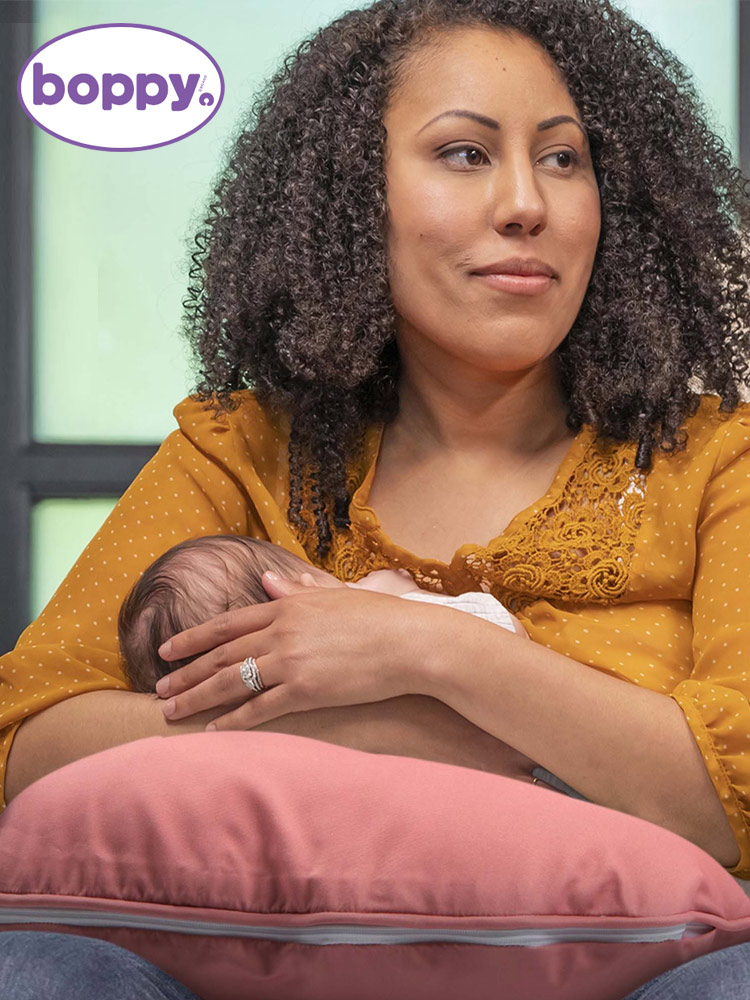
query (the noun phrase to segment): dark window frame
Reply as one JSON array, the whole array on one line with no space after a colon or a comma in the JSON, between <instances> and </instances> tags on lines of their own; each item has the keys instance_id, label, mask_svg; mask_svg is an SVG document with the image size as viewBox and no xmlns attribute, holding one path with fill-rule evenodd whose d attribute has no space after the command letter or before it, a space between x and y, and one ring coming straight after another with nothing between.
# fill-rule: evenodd
<instances>
[{"instance_id":1,"label":"dark window frame","mask_svg":"<svg viewBox=\"0 0 750 1000\"><path fill-rule=\"evenodd\" d=\"M0 572L5 583L0 591L0 653L12 648L30 619L30 530L32 505L40 499L63 498L119 497L157 450L159 445L79 444L47 444L32 441L32 391L31 350L33 326L31 221L32 193L32 123L23 111L16 97L16 81L22 65L33 50L34 0L7 0L0 4L0 135L10 135L10 148L0 155L0 272L7 280L0 280L0 341L3 347L3 391L0 395L0 538ZM743 174L750 178L750 0L738 0L740 160Z\"/></svg>"},{"instance_id":2,"label":"dark window frame","mask_svg":"<svg viewBox=\"0 0 750 1000\"><path fill-rule=\"evenodd\" d=\"M0 654L12 648L31 618L30 579L31 512L34 503L44 498L120 497L160 445L80 444L58 444L35 442L32 438L33 392L31 358L33 323L32 272L32 147L33 125L16 98L17 76L33 49L33 0L6 1L0 5L0 134L10 136L10 147L0 155L0 276L0 317L3 368L0 401L0 569L4 583L0 591Z\"/></svg>"}]
</instances>

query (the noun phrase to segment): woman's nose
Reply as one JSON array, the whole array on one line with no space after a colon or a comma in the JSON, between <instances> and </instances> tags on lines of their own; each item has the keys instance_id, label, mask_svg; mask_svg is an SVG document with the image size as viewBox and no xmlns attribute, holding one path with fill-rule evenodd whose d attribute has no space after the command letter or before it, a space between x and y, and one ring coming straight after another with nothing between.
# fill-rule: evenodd
<instances>
[{"instance_id":1,"label":"woman's nose","mask_svg":"<svg viewBox=\"0 0 750 1000\"><path fill-rule=\"evenodd\" d=\"M545 224L547 208L534 166L527 158L506 158L497 169L492 193L493 203L493 221L495 229L502 231L510 225L520 226L523 231L531 231Z\"/></svg>"}]
</instances>

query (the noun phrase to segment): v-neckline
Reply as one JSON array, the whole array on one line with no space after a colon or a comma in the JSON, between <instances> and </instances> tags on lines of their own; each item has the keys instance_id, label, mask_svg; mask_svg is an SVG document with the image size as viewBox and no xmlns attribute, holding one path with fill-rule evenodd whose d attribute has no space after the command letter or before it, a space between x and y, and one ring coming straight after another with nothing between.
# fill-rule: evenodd
<instances>
[{"instance_id":1,"label":"v-neckline","mask_svg":"<svg viewBox=\"0 0 750 1000\"><path fill-rule=\"evenodd\" d=\"M385 422L379 422L369 428L365 438L363 462L367 469L366 475L353 494L350 507L350 519L357 522L369 535L377 538L383 551L408 566L429 567L439 572L460 569L468 555L482 549L496 549L505 538L516 533L523 524L528 523L541 507L552 505L558 498L580 460L591 437L592 428L584 423L573 439L548 488L538 499L515 514L501 532L484 544L473 542L463 544L454 553L449 564L435 558L424 558L404 548L388 536L383 529L376 511L367 503L380 454L385 426Z\"/></svg>"}]
</instances>

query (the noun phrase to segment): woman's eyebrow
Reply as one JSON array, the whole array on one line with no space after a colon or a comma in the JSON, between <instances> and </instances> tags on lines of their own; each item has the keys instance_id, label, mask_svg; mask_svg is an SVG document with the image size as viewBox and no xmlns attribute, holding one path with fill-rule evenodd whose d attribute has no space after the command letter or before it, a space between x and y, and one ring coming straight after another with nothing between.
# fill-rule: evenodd
<instances>
[{"instance_id":1,"label":"woman's eyebrow","mask_svg":"<svg viewBox=\"0 0 750 1000\"><path fill-rule=\"evenodd\" d=\"M455 109L443 112L433 118L420 129L417 134L419 134L430 125L441 118L448 116L455 117L467 117L486 127L496 130L500 130L500 124L492 118L471 111ZM575 124L586 138L586 132L582 124L574 117L567 115L557 115L539 122L537 126L539 132L554 127L559 124L567 122Z\"/></svg>"}]
</instances>

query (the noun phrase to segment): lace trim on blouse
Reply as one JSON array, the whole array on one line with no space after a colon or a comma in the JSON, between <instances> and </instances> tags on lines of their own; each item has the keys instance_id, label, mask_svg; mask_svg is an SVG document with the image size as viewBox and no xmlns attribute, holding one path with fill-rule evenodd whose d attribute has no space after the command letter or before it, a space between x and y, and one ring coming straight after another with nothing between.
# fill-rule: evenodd
<instances>
[{"instance_id":1,"label":"lace trim on blouse","mask_svg":"<svg viewBox=\"0 0 750 1000\"><path fill-rule=\"evenodd\" d=\"M321 564L315 552L317 541L311 517L302 543L312 561L345 582L354 582L375 569L406 568L423 590L454 595L474 590L490 593L514 614L541 597L553 601L612 604L626 591L636 539L645 507L647 473L634 467L637 443L608 442L599 438L587 424L580 430L547 493L534 504L517 514L500 534L486 545L470 544L459 547L449 565L433 559L419 557L394 543L382 530L376 514L362 499L372 480L383 429L381 424L367 432L363 456L353 463L349 476L351 525L348 531L336 532L328 558Z\"/></svg>"}]
</instances>

